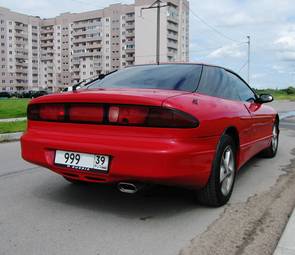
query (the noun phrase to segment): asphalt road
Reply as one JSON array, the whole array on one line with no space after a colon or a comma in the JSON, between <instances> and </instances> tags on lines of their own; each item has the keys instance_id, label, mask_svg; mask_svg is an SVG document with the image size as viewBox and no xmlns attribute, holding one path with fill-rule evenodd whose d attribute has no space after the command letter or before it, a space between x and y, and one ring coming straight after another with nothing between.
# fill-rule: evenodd
<instances>
[{"instance_id":1,"label":"asphalt road","mask_svg":"<svg viewBox=\"0 0 295 255\"><path fill-rule=\"evenodd\" d=\"M202 239L202 235L215 227L219 219L236 206L246 207L250 198L266 192L269 194L276 184L279 177L284 174L291 159L295 158L291 151L295 146L295 120L291 118L282 122L279 152L275 159L268 159L254 158L239 173L233 195L229 205L222 208L214 209L199 206L194 203L191 193L185 190L159 187L143 194L131 196L121 194L113 187L99 185L75 186L68 183L59 176L46 169L32 165L23 161L20 156L20 147L18 142L0 144L0 254L23 254L66 254L135 255L142 254L153 255L157 254L166 255L178 254L181 250L185 253L193 255L194 243ZM295 110L295 103L273 104L280 111ZM228 232L232 228L228 218ZM245 218L252 217L250 212ZM253 205L253 216L255 211L255 205Z\"/></svg>"}]
</instances>

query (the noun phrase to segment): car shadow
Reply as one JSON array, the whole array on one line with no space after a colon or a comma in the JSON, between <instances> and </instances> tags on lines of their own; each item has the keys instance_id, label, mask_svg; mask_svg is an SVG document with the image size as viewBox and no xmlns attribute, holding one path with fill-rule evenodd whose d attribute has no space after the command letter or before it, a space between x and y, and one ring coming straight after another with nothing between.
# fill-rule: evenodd
<instances>
[{"instance_id":1,"label":"car shadow","mask_svg":"<svg viewBox=\"0 0 295 255\"><path fill-rule=\"evenodd\" d=\"M195 203L193 193L192 191L180 188L163 186L156 186L132 195L124 194L118 191L114 185L97 184L75 185L62 180L60 181L55 178L50 177L46 178L43 183L39 183L35 188L34 195L38 197L55 203L59 203L66 206L67 205L88 210L110 213L127 218L135 218L144 221L154 218L166 218L178 214L201 208L202 207Z\"/></svg>"},{"instance_id":2,"label":"car shadow","mask_svg":"<svg viewBox=\"0 0 295 255\"><path fill-rule=\"evenodd\" d=\"M118 191L115 185L97 184L92 184L78 185L72 184L58 177L54 178L49 174L46 179L35 187L34 194L40 198L53 202L93 211L110 213L128 218L137 218L143 221L155 218L165 218L195 210L201 213L206 210L210 209L215 210L215 208L210 208L199 205L195 202L193 191L182 188L156 185L148 189L132 195L124 194ZM240 179L246 180L253 174L248 171L255 171L257 166L264 160L256 156L246 163L239 171L237 177L237 184L233 192L237 192ZM42 171L49 171L43 168Z\"/></svg>"}]
</instances>

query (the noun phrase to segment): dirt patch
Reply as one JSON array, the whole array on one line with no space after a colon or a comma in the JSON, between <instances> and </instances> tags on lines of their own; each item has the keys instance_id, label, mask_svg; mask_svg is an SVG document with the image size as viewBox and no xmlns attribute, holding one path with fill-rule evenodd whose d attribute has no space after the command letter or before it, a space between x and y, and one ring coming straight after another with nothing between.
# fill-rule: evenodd
<instances>
[{"instance_id":1,"label":"dirt patch","mask_svg":"<svg viewBox=\"0 0 295 255\"><path fill-rule=\"evenodd\" d=\"M182 255L191 255L206 254L210 255L233 254L260 254L273 254L280 237L290 216L295 205L295 157L291 163L282 169L286 173L279 177L275 185L271 187L269 191L254 196L250 198L244 203L239 203L232 205L228 205L222 215L214 222L210 225L206 231L192 240L190 246L184 249L179 253ZM295 155L295 149L293 149L292 154Z\"/></svg>"}]
</instances>

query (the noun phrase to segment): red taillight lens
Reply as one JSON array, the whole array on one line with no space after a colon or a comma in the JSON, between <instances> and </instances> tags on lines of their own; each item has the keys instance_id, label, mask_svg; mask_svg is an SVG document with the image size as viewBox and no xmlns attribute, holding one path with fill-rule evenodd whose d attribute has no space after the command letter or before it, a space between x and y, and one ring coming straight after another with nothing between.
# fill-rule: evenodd
<instances>
[{"instance_id":1,"label":"red taillight lens","mask_svg":"<svg viewBox=\"0 0 295 255\"><path fill-rule=\"evenodd\" d=\"M109 121L110 123L114 123L122 125L144 125L146 121L146 119L148 115L149 109L148 107L140 106L124 106L120 105L122 106L111 106L109 109Z\"/></svg>"},{"instance_id":2,"label":"red taillight lens","mask_svg":"<svg viewBox=\"0 0 295 255\"><path fill-rule=\"evenodd\" d=\"M196 128L199 124L197 119L189 114L178 110L159 107L128 105L103 105L97 104L67 103L65 104L43 104L29 105L28 110L28 119L32 120L66 122L83 123L89 123L117 125L135 126L169 128Z\"/></svg>"},{"instance_id":3,"label":"red taillight lens","mask_svg":"<svg viewBox=\"0 0 295 255\"><path fill-rule=\"evenodd\" d=\"M65 119L65 106L62 104L43 104L45 105L40 105L39 113L40 117L41 120L52 121L64 121Z\"/></svg>"},{"instance_id":4,"label":"red taillight lens","mask_svg":"<svg viewBox=\"0 0 295 255\"><path fill-rule=\"evenodd\" d=\"M153 127L158 127L179 128L194 128L198 126L199 124L198 120L192 116L184 112L172 109L163 108L159 108L155 107L156 108L151 108L147 122L147 125Z\"/></svg>"},{"instance_id":5,"label":"red taillight lens","mask_svg":"<svg viewBox=\"0 0 295 255\"><path fill-rule=\"evenodd\" d=\"M86 122L95 123L101 123L103 120L104 111L103 106L99 105L93 105L73 104L69 106L69 113L68 111L69 117L69 121L88 123Z\"/></svg>"}]
</instances>

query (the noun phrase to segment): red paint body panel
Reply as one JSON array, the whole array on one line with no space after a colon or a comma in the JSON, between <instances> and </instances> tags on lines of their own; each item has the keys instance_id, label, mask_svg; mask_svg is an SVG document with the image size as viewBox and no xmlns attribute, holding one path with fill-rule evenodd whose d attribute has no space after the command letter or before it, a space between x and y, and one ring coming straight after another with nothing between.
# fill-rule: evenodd
<instances>
[{"instance_id":1,"label":"red paint body panel","mask_svg":"<svg viewBox=\"0 0 295 255\"><path fill-rule=\"evenodd\" d=\"M91 182L103 182L110 183L122 181L134 181L178 185L197 188L205 187L211 172L212 163L219 139L228 127L235 128L239 134L238 165L240 167L255 154L269 146L272 134L272 127L277 113L268 106L252 104L247 105L242 102L226 100L194 93L176 91L143 89L107 89L76 92L46 96L32 100L31 104L39 103L66 102L87 102L162 106L177 109L192 115L199 120L200 124L197 128L155 128L80 124L37 121L29 121L27 132L21 137L22 155L25 160L48 168L64 176ZM92 173L85 171L80 171L54 165L55 150L62 150L86 153L108 155L112 156L108 173Z\"/></svg>"}]
</instances>

